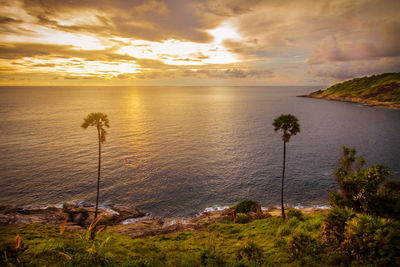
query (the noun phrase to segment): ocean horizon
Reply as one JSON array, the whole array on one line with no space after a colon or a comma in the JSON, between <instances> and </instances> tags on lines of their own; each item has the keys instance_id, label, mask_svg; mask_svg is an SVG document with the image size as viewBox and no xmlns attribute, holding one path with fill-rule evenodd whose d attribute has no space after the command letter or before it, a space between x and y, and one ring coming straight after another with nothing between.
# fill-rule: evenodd
<instances>
[{"instance_id":1,"label":"ocean horizon","mask_svg":"<svg viewBox=\"0 0 400 267\"><path fill-rule=\"evenodd\" d=\"M398 177L400 170L400 144L397 139L400 128L400 111L375 107L367 107L359 104L295 97L323 88L308 86L63 86L16 86L1 86L0 91L0 113L3 119L0 124L0 205L10 204L18 206L38 206L59 205L66 202L94 203L96 194L97 170L97 134L94 128L85 130L79 128L84 118L89 112L102 112L108 115L110 122L107 139L103 146L100 204L106 207L118 204L137 207L155 216L179 217L190 216L209 208L228 206L245 199L253 199L265 207L279 205L282 161L282 142L280 134L273 131L272 120L280 115L290 113L299 118L301 132L290 140L287 146L285 193L285 203L290 206L314 207L328 207L328 193L338 189L333 170L338 166L343 145L356 148L360 155L365 157L368 165L381 163L393 169L393 177Z\"/></svg>"}]
</instances>

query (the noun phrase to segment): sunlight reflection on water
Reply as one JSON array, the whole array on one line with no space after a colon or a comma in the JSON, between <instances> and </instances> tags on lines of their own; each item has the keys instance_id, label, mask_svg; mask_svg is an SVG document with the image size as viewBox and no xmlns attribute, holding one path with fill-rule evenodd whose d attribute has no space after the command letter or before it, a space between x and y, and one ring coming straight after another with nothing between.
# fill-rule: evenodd
<instances>
[{"instance_id":1,"label":"sunlight reflection on water","mask_svg":"<svg viewBox=\"0 0 400 267\"><path fill-rule=\"evenodd\" d=\"M98 111L108 114L111 127L104 147L101 192L101 202L138 206L146 211L158 216L184 216L193 214L215 205L229 205L244 199L255 199L265 206L278 204L282 154L282 144L279 134L275 133L271 124L274 118L283 113L293 113L299 118L302 131L288 143L287 174L285 194L288 205L328 205L328 192L336 188L332 173L339 160L342 145L355 146L370 163L382 163L392 167L398 177L400 166L400 143L398 138L400 130L400 111L369 107L353 104L294 97L318 89L307 87L53 87L1 87L0 92L0 113L3 119L0 123L0 204L31 205L56 204L74 200L93 202L95 197L97 157L96 133L94 129L83 131L79 124L88 113Z\"/></svg>"}]
</instances>

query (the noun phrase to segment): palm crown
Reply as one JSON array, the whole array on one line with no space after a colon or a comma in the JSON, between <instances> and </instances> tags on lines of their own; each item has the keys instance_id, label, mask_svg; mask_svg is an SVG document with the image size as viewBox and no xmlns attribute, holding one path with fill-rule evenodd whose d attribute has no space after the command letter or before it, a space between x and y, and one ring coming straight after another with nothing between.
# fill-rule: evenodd
<instances>
[{"instance_id":1,"label":"palm crown","mask_svg":"<svg viewBox=\"0 0 400 267\"><path fill-rule=\"evenodd\" d=\"M288 114L283 114L274 120L273 124L275 132L279 130L282 130L283 134L281 139L285 142L289 142L291 136L295 135L300 132L300 126L298 122L298 120L294 115Z\"/></svg>"},{"instance_id":2,"label":"palm crown","mask_svg":"<svg viewBox=\"0 0 400 267\"><path fill-rule=\"evenodd\" d=\"M108 117L105 114L98 112L94 113L90 113L85 119L84 117L84 121L81 126L83 129L87 129L90 126L96 126L97 129L99 133L99 139L103 144L106 140L106 136L107 132L104 128L105 127L109 128L109 121Z\"/></svg>"}]
</instances>

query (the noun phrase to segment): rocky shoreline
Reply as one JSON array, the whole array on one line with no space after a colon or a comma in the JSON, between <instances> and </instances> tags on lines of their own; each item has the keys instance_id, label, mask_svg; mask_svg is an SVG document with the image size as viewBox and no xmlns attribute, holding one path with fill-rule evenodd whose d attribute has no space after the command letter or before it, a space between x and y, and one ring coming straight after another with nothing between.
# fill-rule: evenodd
<instances>
[{"instance_id":1,"label":"rocky shoreline","mask_svg":"<svg viewBox=\"0 0 400 267\"><path fill-rule=\"evenodd\" d=\"M231 207L226 209L209 211L202 212L192 217L185 219L161 218L153 217L135 208L117 205L110 208L102 208L98 210L101 217L98 226L104 226L106 232L111 232L132 237L144 237L177 232L182 231L193 231L202 229L213 223L227 220L232 221L236 221L236 214L235 207ZM9 206L0 206L0 225L7 225L12 224L19 225L37 223L41 223L59 228L63 223L66 218L67 220L65 228L71 230L85 231L93 220L95 210L93 206L84 206L71 203L66 203L61 207L52 207L33 209ZM257 203L247 215L249 221L266 218L272 216L280 216L280 210L274 207L262 209ZM301 210L303 214L308 214L321 210L317 208L305 208Z\"/></svg>"},{"instance_id":2,"label":"rocky shoreline","mask_svg":"<svg viewBox=\"0 0 400 267\"><path fill-rule=\"evenodd\" d=\"M304 95L299 95L298 97L314 98L318 99L322 99L338 101L345 102L358 103L366 105L364 106L377 107L381 107L395 109L400 109L400 104L393 102L385 101L381 101L359 97L355 97L346 95L331 94L327 95L320 93L310 93L312 94Z\"/></svg>"}]
</instances>

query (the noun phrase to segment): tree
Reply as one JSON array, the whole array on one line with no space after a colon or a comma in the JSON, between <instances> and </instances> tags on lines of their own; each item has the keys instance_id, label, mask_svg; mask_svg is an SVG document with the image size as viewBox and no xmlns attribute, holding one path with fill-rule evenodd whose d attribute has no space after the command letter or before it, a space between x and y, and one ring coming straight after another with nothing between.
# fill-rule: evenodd
<instances>
[{"instance_id":1,"label":"tree","mask_svg":"<svg viewBox=\"0 0 400 267\"><path fill-rule=\"evenodd\" d=\"M100 190L100 181L101 159L101 144L105 142L106 141L106 137L107 131L103 128L105 127L109 128L109 120L105 114L98 112L96 113L90 113L84 120L81 126L83 129L87 129L90 126L94 126L97 128L98 138L99 153L98 156L98 169L97 190L96 202L95 217L94 217L96 220L98 213L99 192Z\"/></svg>"},{"instance_id":2,"label":"tree","mask_svg":"<svg viewBox=\"0 0 400 267\"><path fill-rule=\"evenodd\" d=\"M281 205L282 217L285 221L284 201L283 199L284 181L285 172L286 156L286 145L290 140L291 136L295 135L300 132L300 126L298 122L298 120L294 115L288 114L282 114L282 115L275 119L272 125L274 126L274 131L276 132L280 130L282 131L283 135L282 134L283 148L283 167L282 171L281 194Z\"/></svg>"},{"instance_id":3,"label":"tree","mask_svg":"<svg viewBox=\"0 0 400 267\"><path fill-rule=\"evenodd\" d=\"M366 213L383 217L390 218L400 219L400 182L386 179L392 172L388 167L381 164L373 165L367 169L364 166L366 162L363 157L356 158L357 152L355 148L351 149L343 146L343 156L341 160L341 165L335 171L335 177L339 187L339 192L332 192L330 195L330 202L332 206L342 208L346 207L351 208L357 212Z\"/></svg>"}]
</instances>

